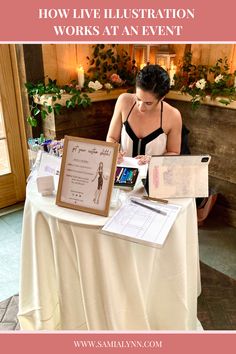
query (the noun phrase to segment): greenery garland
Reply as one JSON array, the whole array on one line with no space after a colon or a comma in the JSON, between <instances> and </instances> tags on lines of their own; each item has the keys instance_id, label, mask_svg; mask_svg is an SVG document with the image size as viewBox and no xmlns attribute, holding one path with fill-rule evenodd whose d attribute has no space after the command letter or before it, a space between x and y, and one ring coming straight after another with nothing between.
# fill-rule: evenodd
<instances>
[{"instance_id":1,"label":"greenery garland","mask_svg":"<svg viewBox=\"0 0 236 354\"><path fill-rule=\"evenodd\" d=\"M127 52L123 48L120 55L117 50L117 44L106 45L102 44L95 44L93 48L92 56L87 58L89 66L88 74L85 75L85 82L82 90L74 79L69 85L59 86L57 85L57 81L49 78L47 85L43 82L33 83L25 83L28 95L31 98L30 103L30 114L27 118L28 123L35 128L38 124L38 120L41 117L44 121L50 113L60 114L62 106L58 101L64 93L71 95L66 102L66 108L74 108L78 106L85 108L91 105L91 101L86 92L94 92L94 81L105 88L108 91L113 88L124 86L129 87L134 86L135 82L136 72L135 61L131 59ZM42 103L41 97L44 95L50 95L53 104L49 104L48 100ZM91 81L93 85L90 85Z\"/></svg>"},{"instance_id":2,"label":"greenery garland","mask_svg":"<svg viewBox=\"0 0 236 354\"><path fill-rule=\"evenodd\" d=\"M48 84L41 82L35 83L25 83L26 88L28 94L31 99L30 109L31 115L27 117L27 121L31 126L36 127L41 116L44 121L48 115L54 111L56 114L60 114L62 105L56 101L61 99L62 94L66 93L72 96L66 101L66 108L75 108L76 105L81 106L85 108L91 105L91 101L87 94L78 89L76 81L74 80L68 85L58 86L56 80L51 80L49 77ZM42 105L40 99L45 94L49 94L53 104L49 104L47 99Z\"/></svg>"},{"instance_id":3,"label":"greenery garland","mask_svg":"<svg viewBox=\"0 0 236 354\"><path fill-rule=\"evenodd\" d=\"M192 96L191 102L192 104L192 108L195 109L199 107L201 103L205 100L206 96L210 96L213 101L218 97L222 97L217 101L225 106L236 99L236 89L235 85L236 71L233 73L228 72L230 69L227 57L218 59L214 66L198 65L192 65L192 53L188 52L184 55L183 60L178 69L178 72L174 76L175 83L172 89L181 91L184 94L188 94Z\"/></svg>"}]
</instances>

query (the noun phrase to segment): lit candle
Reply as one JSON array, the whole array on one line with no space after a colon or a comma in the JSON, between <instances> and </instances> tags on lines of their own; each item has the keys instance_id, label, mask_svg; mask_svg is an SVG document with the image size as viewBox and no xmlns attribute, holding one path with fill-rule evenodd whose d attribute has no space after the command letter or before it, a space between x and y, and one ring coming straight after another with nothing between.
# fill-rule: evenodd
<instances>
[{"instance_id":1,"label":"lit candle","mask_svg":"<svg viewBox=\"0 0 236 354\"><path fill-rule=\"evenodd\" d=\"M236 77L235 75L234 82L234 87L236 87Z\"/></svg>"},{"instance_id":2,"label":"lit candle","mask_svg":"<svg viewBox=\"0 0 236 354\"><path fill-rule=\"evenodd\" d=\"M176 72L176 66L172 63L174 62L171 62L171 66L169 74L170 78L170 86L174 86L175 83L174 76Z\"/></svg>"},{"instance_id":3,"label":"lit candle","mask_svg":"<svg viewBox=\"0 0 236 354\"><path fill-rule=\"evenodd\" d=\"M147 65L145 63L141 63L140 66L140 70L141 70Z\"/></svg>"},{"instance_id":4,"label":"lit candle","mask_svg":"<svg viewBox=\"0 0 236 354\"><path fill-rule=\"evenodd\" d=\"M78 76L78 83L81 89L82 87L83 89L84 83L84 70L82 66L81 65L77 68Z\"/></svg>"}]
</instances>

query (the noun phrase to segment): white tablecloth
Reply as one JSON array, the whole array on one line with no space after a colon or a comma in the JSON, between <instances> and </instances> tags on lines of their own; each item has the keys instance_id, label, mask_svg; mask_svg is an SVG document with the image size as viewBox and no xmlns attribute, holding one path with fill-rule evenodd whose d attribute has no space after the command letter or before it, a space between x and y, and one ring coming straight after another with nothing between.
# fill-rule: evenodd
<instances>
[{"instance_id":1,"label":"white tablecloth","mask_svg":"<svg viewBox=\"0 0 236 354\"><path fill-rule=\"evenodd\" d=\"M163 248L160 249L139 244L111 236L102 234L99 230L108 218L55 206L55 197L42 197L38 193L34 182L29 182L27 189L27 197L24 211L19 306L18 318L22 329L27 330L128 330L197 330L197 297L200 292L200 280L196 208L194 198L171 200L183 206Z\"/></svg>"}]
</instances>

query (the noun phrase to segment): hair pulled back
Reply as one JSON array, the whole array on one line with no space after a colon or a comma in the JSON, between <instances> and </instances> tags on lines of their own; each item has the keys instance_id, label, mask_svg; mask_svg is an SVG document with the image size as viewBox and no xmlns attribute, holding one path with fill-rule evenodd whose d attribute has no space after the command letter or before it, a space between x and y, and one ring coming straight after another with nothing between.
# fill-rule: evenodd
<instances>
[{"instance_id":1,"label":"hair pulled back","mask_svg":"<svg viewBox=\"0 0 236 354\"><path fill-rule=\"evenodd\" d=\"M159 100L165 96L169 91L170 89L170 79L168 74L166 70L164 70L161 66L157 65L147 65L141 70L140 70L136 77L136 87L137 87L145 91L148 91L154 94L157 99Z\"/></svg>"}]
</instances>

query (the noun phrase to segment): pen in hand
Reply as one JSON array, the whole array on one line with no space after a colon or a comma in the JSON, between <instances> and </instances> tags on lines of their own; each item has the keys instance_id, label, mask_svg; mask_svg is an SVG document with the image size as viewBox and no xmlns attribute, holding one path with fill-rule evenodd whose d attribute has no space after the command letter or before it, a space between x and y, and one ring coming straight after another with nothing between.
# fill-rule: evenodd
<instances>
[{"instance_id":1,"label":"pen in hand","mask_svg":"<svg viewBox=\"0 0 236 354\"><path fill-rule=\"evenodd\" d=\"M125 155L126 155L126 151L119 151L117 161L118 164L122 163Z\"/></svg>"},{"instance_id":2,"label":"pen in hand","mask_svg":"<svg viewBox=\"0 0 236 354\"><path fill-rule=\"evenodd\" d=\"M161 210L146 204L145 204L133 199L130 199L132 203L134 203L135 204L143 207L153 211L162 215L167 215L167 213Z\"/></svg>"}]
</instances>

